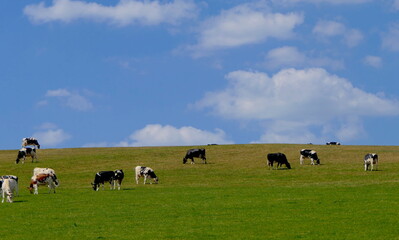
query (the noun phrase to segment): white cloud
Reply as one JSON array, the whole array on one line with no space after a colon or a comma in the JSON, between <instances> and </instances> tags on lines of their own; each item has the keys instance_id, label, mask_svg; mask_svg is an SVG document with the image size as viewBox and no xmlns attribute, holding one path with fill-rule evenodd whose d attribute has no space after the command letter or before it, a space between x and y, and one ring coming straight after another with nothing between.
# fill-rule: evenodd
<instances>
[{"instance_id":1,"label":"white cloud","mask_svg":"<svg viewBox=\"0 0 399 240\"><path fill-rule=\"evenodd\" d=\"M44 23L54 21L69 22L81 19L111 23L120 26L124 26L132 24L155 25L163 23L176 24L184 19L196 17L197 12L197 8L194 2L189 0L177 0L167 3L161 3L157 1L120 0L115 6L102 5L94 2L63 0L53 0L52 6L45 6L44 2L29 5L24 8L24 14L28 16L34 23Z\"/></svg>"},{"instance_id":2,"label":"white cloud","mask_svg":"<svg viewBox=\"0 0 399 240\"><path fill-rule=\"evenodd\" d=\"M382 43L383 48L393 51L399 51L399 40L398 42L399 36L399 24L392 24L388 32L383 34Z\"/></svg>"},{"instance_id":3,"label":"white cloud","mask_svg":"<svg viewBox=\"0 0 399 240\"><path fill-rule=\"evenodd\" d=\"M70 139L71 135L67 133L62 129L58 128L55 124L51 123L44 123L39 127L40 129L39 131L34 133L33 135L39 142L43 147L54 147Z\"/></svg>"},{"instance_id":4,"label":"white cloud","mask_svg":"<svg viewBox=\"0 0 399 240\"><path fill-rule=\"evenodd\" d=\"M280 136L289 136L287 129L294 133L298 131L295 127L287 128L282 128L277 123L288 122L292 126L300 124L307 129L300 130L309 135L311 128L332 124L330 133L347 125L354 119L370 116L376 117L383 116L394 116L399 114L399 102L381 97L376 94L368 93L355 87L347 80L331 74L320 68L312 68L304 70L285 69L270 77L264 72L237 71L229 73L226 77L229 85L221 91L207 93L204 98L196 103L197 108L210 108L214 114L226 118L242 120L267 121L271 122L266 136L273 134ZM356 132L359 134L363 131L359 128Z\"/></svg>"},{"instance_id":5,"label":"white cloud","mask_svg":"<svg viewBox=\"0 0 399 240\"><path fill-rule=\"evenodd\" d=\"M394 0L392 4L392 8L395 10L399 10L399 0Z\"/></svg>"},{"instance_id":6,"label":"white cloud","mask_svg":"<svg viewBox=\"0 0 399 240\"><path fill-rule=\"evenodd\" d=\"M177 128L173 126L167 125L164 126L159 124L151 124L146 126L142 129L138 130L131 134L128 141L121 142L119 145L122 146L167 146L190 145L205 145L210 143L225 144L230 144L234 142L226 140L226 135L223 130L217 129L213 132L203 130L188 126Z\"/></svg>"},{"instance_id":7,"label":"white cloud","mask_svg":"<svg viewBox=\"0 0 399 240\"><path fill-rule=\"evenodd\" d=\"M286 39L293 37L294 35L293 29L298 25L302 23L304 19L303 15L299 13L289 13L285 14L277 13L271 13L266 7L261 4L242 4L231 9L222 11L218 16L211 18L204 22L200 29L198 44L189 48L198 55L202 55L204 51L209 51L226 48L238 47L243 45L260 43L265 41L269 38Z\"/></svg>"},{"instance_id":8,"label":"white cloud","mask_svg":"<svg viewBox=\"0 0 399 240\"><path fill-rule=\"evenodd\" d=\"M323 57L310 57L305 54L306 53L300 52L296 47L287 46L279 48L273 49L268 52L266 56L266 67L273 69L295 67L326 67L337 70L338 69L343 69L344 65L342 61L334 60L329 58Z\"/></svg>"},{"instance_id":9,"label":"white cloud","mask_svg":"<svg viewBox=\"0 0 399 240\"><path fill-rule=\"evenodd\" d=\"M382 60L381 58L377 56L373 56L369 55L370 56L366 56L363 60L363 62L367 65L371 66L375 68L378 68L382 66Z\"/></svg>"},{"instance_id":10,"label":"white cloud","mask_svg":"<svg viewBox=\"0 0 399 240\"><path fill-rule=\"evenodd\" d=\"M319 21L313 29L313 33L318 36L324 39L327 39L333 37L342 37L342 41L349 47L354 47L358 45L363 39L363 35L360 31L356 29L352 29L348 28L343 24L339 22L333 21L327 21L321 20L323 21Z\"/></svg>"},{"instance_id":11,"label":"white cloud","mask_svg":"<svg viewBox=\"0 0 399 240\"><path fill-rule=\"evenodd\" d=\"M46 97L50 98L54 97L58 99L62 102L62 104L72 109L80 111L87 111L93 108L93 104L85 97L75 92L71 92L65 89L58 89L54 90L48 90L45 95Z\"/></svg>"}]
</instances>

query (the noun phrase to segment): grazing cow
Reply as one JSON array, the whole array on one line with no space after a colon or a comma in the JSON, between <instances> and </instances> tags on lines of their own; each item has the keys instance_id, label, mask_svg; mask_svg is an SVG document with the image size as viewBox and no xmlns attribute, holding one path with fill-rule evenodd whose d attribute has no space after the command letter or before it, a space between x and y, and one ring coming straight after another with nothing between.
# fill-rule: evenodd
<instances>
[{"instance_id":1,"label":"grazing cow","mask_svg":"<svg viewBox=\"0 0 399 240\"><path fill-rule=\"evenodd\" d=\"M93 187L93 190L98 191L101 183L103 186L103 191L105 182L109 182L111 186L110 187L111 190L113 185L114 185L114 181L115 173L114 171L101 171L96 173L95 178L93 183L91 183Z\"/></svg>"},{"instance_id":2,"label":"grazing cow","mask_svg":"<svg viewBox=\"0 0 399 240\"><path fill-rule=\"evenodd\" d=\"M4 179L12 179L16 181L18 184L18 177L13 175L3 175L5 176L1 176L0 179L0 196L2 193L2 186ZM19 191L18 186L17 184L16 188L14 188L16 195L19 196Z\"/></svg>"},{"instance_id":3,"label":"grazing cow","mask_svg":"<svg viewBox=\"0 0 399 240\"><path fill-rule=\"evenodd\" d=\"M50 174L40 173L40 174L32 176L30 184L30 187L28 187L31 193L38 194L38 186L41 185L47 185L49 188L49 193L50 193L52 189L55 194L55 188L58 187L59 183L59 182L55 174Z\"/></svg>"},{"instance_id":4,"label":"grazing cow","mask_svg":"<svg viewBox=\"0 0 399 240\"><path fill-rule=\"evenodd\" d=\"M326 145L341 145L340 142L327 142Z\"/></svg>"},{"instance_id":5,"label":"grazing cow","mask_svg":"<svg viewBox=\"0 0 399 240\"><path fill-rule=\"evenodd\" d=\"M311 165L318 165L320 164L320 160L317 155L317 152L313 150L307 149L304 149L300 150L300 163L302 166L304 159L305 158L309 158L311 161Z\"/></svg>"},{"instance_id":6,"label":"grazing cow","mask_svg":"<svg viewBox=\"0 0 399 240\"><path fill-rule=\"evenodd\" d=\"M36 162L37 162L37 158L36 149L34 148L26 148L24 147L19 150L18 155L16 160L16 164L18 164L22 159L22 165L25 161L26 157L31 157L32 159L32 164L36 158Z\"/></svg>"},{"instance_id":7,"label":"grazing cow","mask_svg":"<svg viewBox=\"0 0 399 240\"><path fill-rule=\"evenodd\" d=\"M370 154L366 154L364 158L364 167L365 171L367 171L369 166L371 166L370 169L370 171L373 171L374 165L376 166L376 170L377 170L378 162L378 155L375 153L368 153Z\"/></svg>"},{"instance_id":8,"label":"grazing cow","mask_svg":"<svg viewBox=\"0 0 399 240\"><path fill-rule=\"evenodd\" d=\"M124 178L124 173L121 168L120 170L115 170L114 173L115 173L114 178L114 182L113 189L115 189L117 183L118 187L118 190L120 190L121 185Z\"/></svg>"},{"instance_id":9,"label":"grazing cow","mask_svg":"<svg viewBox=\"0 0 399 240\"><path fill-rule=\"evenodd\" d=\"M36 139L32 137L28 138L23 138L22 141L22 147L31 146L37 146L38 149L40 149L40 145L37 140L38 139Z\"/></svg>"},{"instance_id":10,"label":"grazing cow","mask_svg":"<svg viewBox=\"0 0 399 240\"><path fill-rule=\"evenodd\" d=\"M183 159L183 163L184 165L187 161L187 159L191 159L191 164L194 164L194 158L200 158L202 159L204 164L206 164L206 156L205 149L189 149L186 154L184 158Z\"/></svg>"},{"instance_id":11,"label":"grazing cow","mask_svg":"<svg viewBox=\"0 0 399 240\"><path fill-rule=\"evenodd\" d=\"M152 169L148 167L138 166L135 168L136 184L138 184L139 180L140 177L144 177L144 184L146 184L147 178L152 178L154 183L157 184L158 182L158 178L153 170L154 169ZM150 183L151 185L151 182Z\"/></svg>"},{"instance_id":12,"label":"grazing cow","mask_svg":"<svg viewBox=\"0 0 399 240\"><path fill-rule=\"evenodd\" d=\"M5 198L7 198L7 202L12 203L13 201L13 192L18 190L18 183L15 179L9 178L5 178L4 180L3 178L3 183L1 187L2 191L2 203L4 203Z\"/></svg>"},{"instance_id":13,"label":"grazing cow","mask_svg":"<svg viewBox=\"0 0 399 240\"><path fill-rule=\"evenodd\" d=\"M291 166L288 161L285 155L286 154L280 153L269 153L267 156L268 163L267 161L268 166L273 168L273 163L276 162L277 164L277 168L281 166L283 165L281 164L285 164L288 169L291 169Z\"/></svg>"}]
</instances>

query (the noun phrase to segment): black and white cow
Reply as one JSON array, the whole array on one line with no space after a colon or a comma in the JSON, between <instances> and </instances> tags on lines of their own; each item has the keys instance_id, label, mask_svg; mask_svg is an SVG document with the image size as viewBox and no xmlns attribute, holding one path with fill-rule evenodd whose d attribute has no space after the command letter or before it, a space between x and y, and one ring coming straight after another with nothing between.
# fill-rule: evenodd
<instances>
[{"instance_id":1,"label":"black and white cow","mask_svg":"<svg viewBox=\"0 0 399 240\"><path fill-rule=\"evenodd\" d=\"M103 186L103 190L104 188L104 184L105 182L109 182L111 186L110 185L110 189L112 189L115 173L114 171L101 171L96 173L95 178L93 183L91 183L93 187L93 190L98 191L101 183Z\"/></svg>"},{"instance_id":2,"label":"black and white cow","mask_svg":"<svg viewBox=\"0 0 399 240\"><path fill-rule=\"evenodd\" d=\"M375 153L368 153L370 154L366 154L364 158L364 168L366 172L371 165L370 170L371 171L373 171L375 164L375 168L377 171L378 161L378 155Z\"/></svg>"},{"instance_id":3,"label":"black and white cow","mask_svg":"<svg viewBox=\"0 0 399 240\"><path fill-rule=\"evenodd\" d=\"M114 190L117 184L118 186L118 190L120 190L121 185L124 178L124 173L122 169L118 170L115 170L114 173L114 183L113 188Z\"/></svg>"},{"instance_id":4,"label":"black and white cow","mask_svg":"<svg viewBox=\"0 0 399 240\"><path fill-rule=\"evenodd\" d=\"M32 137L28 138L23 138L22 141L22 147L31 146L37 146L38 149L40 149L40 145L37 139Z\"/></svg>"},{"instance_id":5,"label":"black and white cow","mask_svg":"<svg viewBox=\"0 0 399 240\"><path fill-rule=\"evenodd\" d=\"M317 152L313 150L307 149L303 149L301 150L300 151L300 164L302 165L305 158L309 158L311 161L311 165L318 165L320 164L320 160L317 155Z\"/></svg>"},{"instance_id":6,"label":"black and white cow","mask_svg":"<svg viewBox=\"0 0 399 240\"><path fill-rule=\"evenodd\" d=\"M206 154L205 149L189 149L186 154L184 158L183 159L183 163L184 165L187 161L187 159L191 159L191 164L194 164L194 158L201 158L204 164L206 164Z\"/></svg>"},{"instance_id":7,"label":"black and white cow","mask_svg":"<svg viewBox=\"0 0 399 240\"><path fill-rule=\"evenodd\" d=\"M158 178L152 168L141 166L137 166L135 169L136 184L140 183L139 182L140 177L143 177L144 179L144 184L146 184L147 180L147 178L152 178L154 183L157 184L158 182ZM151 185L151 182L150 183Z\"/></svg>"},{"instance_id":8,"label":"black and white cow","mask_svg":"<svg viewBox=\"0 0 399 240\"><path fill-rule=\"evenodd\" d=\"M268 169L273 168L273 163L276 162L277 164L277 168L281 166L283 165L281 164L285 164L288 169L291 169L291 166L288 161L285 155L285 154L278 152L280 153L269 153L267 156L267 163L269 167L270 168Z\"/></svg>"},{"instance_id":9,"label":"black and white cow","mask_svg":"<svg viewBox=\"0 0 399 240\"><path fill-rule=\"evenodd\" d=\"M22 161L22 165L25 161L26 157L31 157L32 159L32 163L33 163L35 159L37 163L37 156L36 149L34 148L27 148L23 147L18 151L18 155L16 160L16 164L17 164L21 161Z\"/></svg>"},{"instance_id":10,"label":"black and white cow","mask_svg":"<svg viewBox=\"0 0 399 240\"><path fill-rule=\"evenodd\" d=\"M341 143L339 142L327 142L326 145L341 145Z\"/></svg>"}]
</instances>

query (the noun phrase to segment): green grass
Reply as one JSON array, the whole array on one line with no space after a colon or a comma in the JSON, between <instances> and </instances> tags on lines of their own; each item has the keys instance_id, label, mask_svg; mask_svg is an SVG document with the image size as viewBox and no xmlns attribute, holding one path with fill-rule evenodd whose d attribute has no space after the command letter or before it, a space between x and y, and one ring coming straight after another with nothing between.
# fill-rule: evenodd
<instances>
[{"instance_id":1,"label":"green grass","mask_svg":"<svg viewBox=\"0 0 399 240\"><path fill-rule=\"evenodd\" d=\"M42 149L38 151L39 163L14 164L17 151L0 151L0 175L13 174L20 177L20 196L15 198L15 204L0 204L2 220L0 235L2 239L202 239L399 239L399 230L397 223L399 208L399 146L340 146L261 144L247 145L230 145L206 146L208 163L203 165L199 159L196 165L182 164L182 159L188 147L107 148L89 149ZM39 187L39 195L31 195L26 188L34 167L49 167L54 168L61 183L56 194L48 194L47 187ZM95 192L90 185L97 171L123 169L126 176L120 191L106 189ZM159 185L135 185L133 169L136 165L151 166L161 180ZM269 170L266 166L266 153L285 152L293 169ZM305 165L299 165L299 149L311 147L317 151L323 165L311 166L308 159ZM367 172L363 170L363 156L369 152L379 153L380 160L379 171Z\"/></svg>"}]
</instances>

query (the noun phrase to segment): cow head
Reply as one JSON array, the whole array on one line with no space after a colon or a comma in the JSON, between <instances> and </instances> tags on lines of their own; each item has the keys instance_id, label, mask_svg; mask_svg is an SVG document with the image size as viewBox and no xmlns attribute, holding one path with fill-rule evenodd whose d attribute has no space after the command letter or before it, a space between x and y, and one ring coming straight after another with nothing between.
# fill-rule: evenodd
<instances>
[{"instance_id":1,"label":"cow head","mask_svg":"<svg viewBox=\"0 0 399 240\"><path fill-rule=\"evenodd\" d=\"M92 183L91 184L94 191L98 191L99 185L100 184Z\"/></svg>"},{"instance_id":2,"label":"cow head","mask_svg":"<svg viewBox=\"0 0 399 240\"><path fill-rule=\"evenodd\" d=\"M183 163L184 165L187 161L187 158L183 158Z\"/></svg>"}]
</instances>

